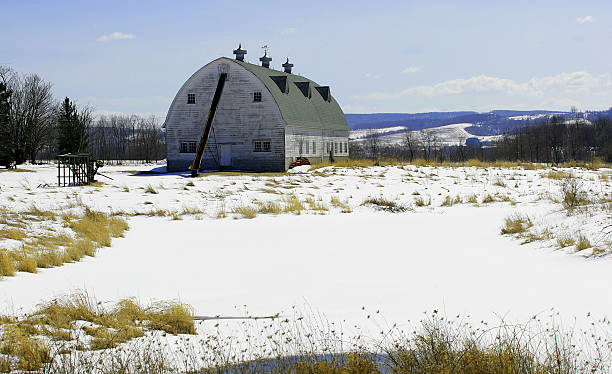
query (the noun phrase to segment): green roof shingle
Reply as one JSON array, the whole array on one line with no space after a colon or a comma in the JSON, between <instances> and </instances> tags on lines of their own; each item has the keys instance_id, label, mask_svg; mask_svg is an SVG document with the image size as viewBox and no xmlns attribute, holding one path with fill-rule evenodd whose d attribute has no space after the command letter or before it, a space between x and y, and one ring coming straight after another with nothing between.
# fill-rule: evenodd
<instances>
[{"instance_id":1,"label":"green roof shingle","mask_svg":"<svg viewBox=\"0 0 612 374\"><path fill-rule=\"evenodd\" d=\"M350 130L343 112L333 96L329 95L329 101L324 98L318 89L311 90L310 98L305 96L295 83L307 82L314 88L321 87L316 83L304 77L275 70L252 64L243 61L231 60L242 66L253 74L263 82L274 98L278 105L282 116L288 126L299 128L345 131ZM280 76L286 76L287 81L288 93L282 93L280 85L275 82Z\"/></svg>"}]
</instances>

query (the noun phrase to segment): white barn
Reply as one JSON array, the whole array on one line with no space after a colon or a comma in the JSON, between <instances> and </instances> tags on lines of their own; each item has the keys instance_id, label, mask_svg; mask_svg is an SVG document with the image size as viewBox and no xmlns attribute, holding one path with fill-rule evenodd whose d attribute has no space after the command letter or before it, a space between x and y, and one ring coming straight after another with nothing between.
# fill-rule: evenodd
<instances>
[{"instance_id":1,"label":"white barn","mask_svg":"<svg viewBox=\"0 0 612 374\"><path fill-rule=\"evenodd\" d=\"M263 66L251 64L244 61L245 50L240 47L234 51L235 59L221 57L207 64L192 75L179 90L170 107L165 121L167 156L167 168L169 172L187 170L193 160L221 73L227 74L206 147L200 166L204 170L285 171L296 158L307 158L312 164L331 159L336 160L348 157L349 153L348 144L349 128L341 108L333 97L329 86L322 86L304 77L291 73L292 64L288 61L283 65L284 71L273 70L269 66L271 59L266 53L260 60Z\"/></svg>"}]
</instances>

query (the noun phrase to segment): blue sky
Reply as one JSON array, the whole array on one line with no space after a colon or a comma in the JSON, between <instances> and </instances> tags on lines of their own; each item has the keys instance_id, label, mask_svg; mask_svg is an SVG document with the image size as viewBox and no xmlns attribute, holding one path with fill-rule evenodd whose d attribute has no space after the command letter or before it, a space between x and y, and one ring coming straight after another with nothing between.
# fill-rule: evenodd
<instances>
[{"instance_id":1,"label":"blue sky","mask_svg":"<svg viewBox=\"0 0 612 374\"><path fill-rule=\"evenodd\" d=\"M535 109L568 110L573 104L580 109L606 109L612 106L612 1L357 1L182 1L55 1L1 0L0 11L4 31L0 35L0 63L24 73L36 73L53 83L57 98L67 96L82 104L90 104L100 113L152 113L163 117L180 86L197 69L219 56L230 56L240 41L248 51L247 59L255 63L263 53L261 46L269 45L273 68L279 69L286 56L295 64L294 71L332 88L332 93L347 113L448 111L452 110Z\"/></svg>"}]
</instances>

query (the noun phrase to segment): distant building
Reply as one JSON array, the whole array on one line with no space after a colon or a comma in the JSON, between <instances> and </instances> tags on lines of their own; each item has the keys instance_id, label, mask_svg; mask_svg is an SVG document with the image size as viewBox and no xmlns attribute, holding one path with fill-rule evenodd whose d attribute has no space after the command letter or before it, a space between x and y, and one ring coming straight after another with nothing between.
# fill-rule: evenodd
<instances>
[{"instance_id":1,"label":"distant building","mask_svg":"<svg viewBox=\"0 0 612 374\"><path fill-rule=\"evenodd\" d=\"M221 57L209 63L193 74L183 85L172 102L165 121L168 171L186 171L193 160L210 107L222 72L227 74L205 152L201 164L202 170L215 170L280 171L287 170L291 162L300 157L308 158L311 163L317 163L332 158L336 160L349 157L348 140L350 130L340 106L333 97L329 86L322 86L304 77L290 73L293 66L288 60L283 64L284 71L270 69L271 58L266 53L260 59L262 66L246 63L243 58L247 51L240 47L234 51L235 59Z\"/></svg>"}]
</instances>

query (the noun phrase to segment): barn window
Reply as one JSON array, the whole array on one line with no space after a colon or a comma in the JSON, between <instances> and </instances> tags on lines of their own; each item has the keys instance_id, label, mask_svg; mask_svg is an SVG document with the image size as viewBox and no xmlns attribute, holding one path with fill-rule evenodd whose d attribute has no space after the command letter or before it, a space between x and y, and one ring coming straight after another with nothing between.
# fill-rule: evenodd
<instances>
[{"instance_id":1,"label":"barn window","mask_svg":"<svg viewBox=\"0 0 612 374\"><path fill-rule=\"evenodd\" d=\"M345 142L344 145L344 153L348 153L348 143Z\"/></svg>"},{"instance_id":2,"label":"barn window","mask_svg":"<svg viewBox=\"0 0 612 374\"><path fill-rule=\"evenodd\" d=\"M305 142L305 153L308 154L310 153L310 144L309 142Z\"/></svg>"},{"instance_id":3,"label":"barn window","mask_svg":"<svg viewBox=\"0 0 612 374\"><path fill-rule=\"evenodd\" d=\"M313 141L312 144L312 153L315 154L316 154L316 142Z\"/></svg>"},{"instance_id":4,"label":"barn window","mask_svg":"<svg viewBox=\"0 0 612 374\"><path fill-rule=\"evenodd\" d=\"M253 95L253 101L256 102L261 102L262 100L262 96L261 92L254 92Z\"/></svg>"},{"instance_id":5,"label":"barn window","mask_svg":"<svg viewBox=\"0 0 612 374\"><path fill-rule=\"evenodd\" d=\"M187 104L195 104L196 102L195 94L193 93L188 93L187 98Z\"/></svg>"},{"instance_id":6,"label":"barn window","mask_svg":"<svg viewBox=\"0 0 612 374\"><path fill-rule=\"evenodd\" d=\"M337 153L335 154L339 153L338 150L338 143L336 142L332 143L334 144L334 153Z\"/></svg>"},{"instance_id":7,"label":"barn window","mask_svg":"<svg viewBox=\"0 0 612 374\"><path fill-rule=\"evenodd\" d=\"M271 150L271 144L270 140L255 140L253 143L253 151L256 152L270 152Z\"/></svg>"},{"instance_id":8,"label":"barn window","mask_svg":"<svg viewBox=\"0 0 612 374\"><path fill-rule=\"evenodd\" d=\"M194 141L183 141L181 142L180 143L180 153L195 153L196 151L196 142Z\"/></svg>"}]
</instances>

